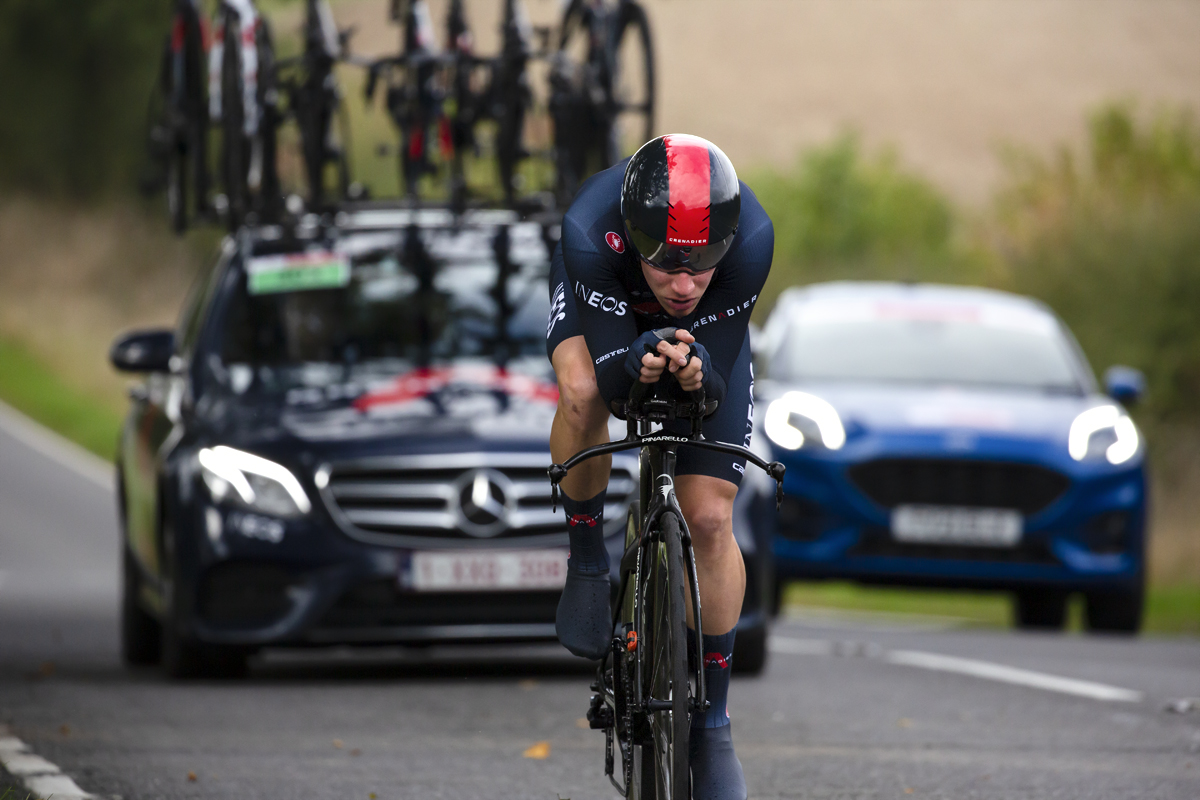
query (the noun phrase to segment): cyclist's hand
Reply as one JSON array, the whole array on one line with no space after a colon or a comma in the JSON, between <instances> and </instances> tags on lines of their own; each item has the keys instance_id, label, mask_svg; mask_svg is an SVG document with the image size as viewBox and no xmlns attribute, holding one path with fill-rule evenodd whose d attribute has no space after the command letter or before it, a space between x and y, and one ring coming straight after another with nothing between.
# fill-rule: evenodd
<instances>
[{"instance_id":1,"label":"cyclist's hand","mask_svg":"<svg viewBox=\"0 0 1200 800\"><path fill-rule=\"evenodd\" d=\"M704 377L704 360L698 356L693 358L682 368L673 363L671 368L682 389L689 392L696 391L702 388Z\"/></svg>"},{"instance_id":2,"label":"cyclist's hand","mask_svg":"<svg viewBox=\"0 0 1200 800\"><path fill-rule=\"evenodd\" d=\"M657 341L658 356L647 353L642 357L639 379L642 383L654 383L658 381L664 369L669 367L670 373L675 373L687 364L689 355L689 344L695 341L694 337L688 332L682 329L677 329L674 335L681 343L677 345L673 345L664 340ZM691 370L690 366L686 369Z\"/></svg>"}]
</instances>

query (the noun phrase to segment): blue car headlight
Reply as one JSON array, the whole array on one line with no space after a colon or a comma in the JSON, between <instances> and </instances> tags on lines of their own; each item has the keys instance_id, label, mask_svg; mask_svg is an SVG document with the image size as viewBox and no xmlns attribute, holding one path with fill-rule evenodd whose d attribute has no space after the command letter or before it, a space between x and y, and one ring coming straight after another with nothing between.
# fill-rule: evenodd
<instances>
[{"instance_id":1,"label":"blue car headlight","mask_svg":"<svg viewBox=\"0 0 1200 800\"><path fill-rule=\"evenodd\" d=\"M764 421L764 430L768 437L776 444L785 449L796 450L808 443L819 444L830 450L838 450L844 445L846 438L845 430L837 411L830 403L821 398L805 392L791 390L769 404Z\"/></svg>"},{"instance_id":2,"label":"blue car headlight","mask_svg":"<svg viewBox=\"0 0 1200 800\"><path fill-rule=\"evenodd\" d=\"M1131 459L1138 450L1140 442L1139 433L1131 418L1115 405L1105 404L1081 412L1072 422L1068 436L1068 452L1074 460L1080 461L1103 454L1110 464L1119 465Z\"/></svg>"},{"instance_id":3,"label":"blue car headlight","mask_svg":"<svg viewBox=\"0 0 1200 800\"><path fill-rule=\"evenodd\" d=\"M287 519L302 516L311 512L311 502L296 477L286 467L264 458L226 446L200 449L198 456L202 477L214 499L218 502L229 500L255 511Z\"/></svg>"}]
</instances>

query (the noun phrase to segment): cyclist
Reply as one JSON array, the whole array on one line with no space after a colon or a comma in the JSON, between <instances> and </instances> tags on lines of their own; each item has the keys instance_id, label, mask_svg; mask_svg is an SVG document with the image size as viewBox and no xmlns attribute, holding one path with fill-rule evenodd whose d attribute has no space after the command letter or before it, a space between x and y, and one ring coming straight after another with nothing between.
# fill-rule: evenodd
<instances>
[{"instance_id":1,"label":"cyclist","mask_svg":"<svg viewBox=\"0 0 1200 800\"><path fill-rule=\"evenodd\" d=\"M628 160L591 177L581 188L563 219L561 239L552 258L547 346L561 393L549 443L554 460L560 463L582 449L608 441L609 401L627 396L635 380L654 383L667 372L683 391L702 389L721 404L702 429L707 439L749 445L752 427L752 372L748 330L749 317L771 267L774 239L771 221L723 152L705 138L674 133L649 141ZM745 592L745 566L732 532L732 508L745 463L726 455L684 448L678 455L675 490L692 537L703 615L702 641L710 710L693 718L689 754L695 799L746 798L742 768L734 753L726 701L736 627ZM592 659L602 658L611 640L609 560L603 542L603 511L612 458L596 458L575 468L562 483L570 541L568 575L556 620L559 639L572 653ZM671 326L680 345L659 339L654 330Z\"/></svg>"}]
</instances>

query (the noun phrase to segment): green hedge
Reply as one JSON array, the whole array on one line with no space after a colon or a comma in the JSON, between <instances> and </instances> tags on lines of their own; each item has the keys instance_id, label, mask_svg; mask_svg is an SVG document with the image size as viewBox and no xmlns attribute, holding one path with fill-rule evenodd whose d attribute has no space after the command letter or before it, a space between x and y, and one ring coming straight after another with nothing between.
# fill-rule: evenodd
<instances>
[{"instance_id":1,"label":"green hedge","mask_svg":"<svg viewBox=\"0 0 1200 800\"><path fill-rule=\"evenodd\" d=\"M750 182L777 227L776 257L767 296L787 286L843 277L932 281L990 285L1043 299L1073 329L1097 371L1121 362L1145 371L1150 389L1139 415L1147 425L1200 421L1200 183L1200 132L1189 113L1176 110L1140 118L1129 104L1102 107L1090 117L1087 140L1079 147L1063 147L1050 158L1023 152L1008 153L1006 181L994 204L979 214L957 208L929 182L902 167L894 155L864 156L855 138L848 136L806 153L791 171L752 173Z\"/></svg>"}]
</instances>

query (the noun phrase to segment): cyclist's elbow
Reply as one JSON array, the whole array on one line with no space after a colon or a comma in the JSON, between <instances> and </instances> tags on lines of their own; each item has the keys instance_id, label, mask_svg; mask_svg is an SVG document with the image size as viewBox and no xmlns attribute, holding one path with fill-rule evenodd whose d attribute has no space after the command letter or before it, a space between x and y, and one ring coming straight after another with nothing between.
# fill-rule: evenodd
<instances>
[{"instance_id":1,"label":"cyclist's elbow","mask_svg":"<svg viewBox=\"0 0 1200 800\"><path fill-rule=\"evenodd\" d=\"M608 412L600 395L595 374L589 361L584 361L581 368L570 368L560 371L557 375L559 394L559 414L571 429L588 430L607 424Z\"/></svg>"}]
</instances>

